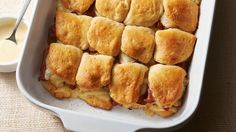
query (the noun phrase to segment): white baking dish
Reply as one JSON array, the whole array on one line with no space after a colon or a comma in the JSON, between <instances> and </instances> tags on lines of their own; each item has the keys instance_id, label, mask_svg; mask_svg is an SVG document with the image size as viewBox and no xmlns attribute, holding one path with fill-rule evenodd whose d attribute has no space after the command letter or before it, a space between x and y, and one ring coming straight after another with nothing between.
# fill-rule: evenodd
<instances>
[{"instance_id":1,"label":"white baking dish","mask_svg":"<svg viewBox=\"0 0 236 132\"><path fill-rule=\"evenodd\" d=\"M77 99L69 100L58 100L53 97L44 89L39 81L38 81L40 65L42 61L43 51L47 46L47 36L49 28L53 21L55 10L55 0L37 0L34 6L34 16L30 22L30 31L25 48L17 69L17 83L20 90L32 103L43 108L53 112L60 118L67 129L75 131L95 131L110 132L133 131L144 128L154 128L158 129L165 128L169 128L180 124L187 120L194 112L197 108L200 96L208 48L214 11L215 0L202 0L201 7L201 12L198 30L196 34L198 39L189 72L189 76L190 80L188 89L187 90L183 106L177 114L168 118L162 118L157 116L151 117L147 116L140 110L126 110L123 108L116 107L111 111L107 111L94 108Z\"/></svg>"}]
</instances>

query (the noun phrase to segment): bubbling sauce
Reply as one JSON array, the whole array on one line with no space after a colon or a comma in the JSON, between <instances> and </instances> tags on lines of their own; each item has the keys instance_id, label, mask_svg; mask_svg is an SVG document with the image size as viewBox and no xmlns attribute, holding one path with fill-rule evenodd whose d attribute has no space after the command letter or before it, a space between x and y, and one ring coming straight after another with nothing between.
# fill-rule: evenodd
<instances>
[{"instance_id":1,"label":"bubbling sauce","mask_svg":"<svg viewBox=\"0 0 236 132\"><path fill-rule=\"evenodd\" d=\"M17 30L16 34L16 38L17 44L16 44L13 42L5 39L11 35L11 34L15 25L15 20L13 19L9 19L11 20L0 20L0 63L7 63L12 62L17 60L20 55L22 47L23 47L23 42L26 34L27 28L27 26L23 23L20 24Z\"/></svg>"}]
</instances>

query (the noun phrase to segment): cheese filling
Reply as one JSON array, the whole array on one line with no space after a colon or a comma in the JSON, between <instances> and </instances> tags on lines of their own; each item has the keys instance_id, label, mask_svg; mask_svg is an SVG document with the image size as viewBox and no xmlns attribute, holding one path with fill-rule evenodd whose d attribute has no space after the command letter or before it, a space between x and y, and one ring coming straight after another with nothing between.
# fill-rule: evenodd
<instances>
[{"instance_id":1,"label":"cheese filling","mask_svg":"<svg viewBox=\"0 0 236 132\"><path fill-rule=\"evenodd\" d=\"M65 81L62 80L64 79L62 79L58 76L52 72L51 71L48 67L45 71L45 77L44 75L45 79L46 80L47 80L51 82L55 87L63 87L65 85Z\"/></svg>"}]
</instances>

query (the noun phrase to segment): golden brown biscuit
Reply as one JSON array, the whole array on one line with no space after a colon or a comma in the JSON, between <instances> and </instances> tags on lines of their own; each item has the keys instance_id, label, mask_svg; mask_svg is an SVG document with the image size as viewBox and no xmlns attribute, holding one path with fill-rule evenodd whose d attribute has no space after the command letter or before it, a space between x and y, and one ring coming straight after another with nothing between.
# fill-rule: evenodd
<instances>
[{"instance_id":1,"label":"golden brown biscuit","mask_svg":"<svg viewBox=\"0 0 236 132\"><path fill-rule=\"evenodd\" d=\"M100 53L103 54L107 55L116 56L118 55L120 51L121 39L122 33L124 29L124 25L115 21L113 21L107 18L99 17L95 17L92 21L91 25L88 32L88 40L90 44L90 46Z\"/></svg>"},{"instance_id":2,"label":"golden brown biscuit","mask_svg":"<svg viewBox=\"0 0 236 132\"><path fill-rule=\"evenodd\" d=\"M198 21L199 7L193 0L165 0L163 1L164 7L164 14L161 19L161 23L166 27L169 28L174 27L179 28L183 30L191 33L195 31L197 26Z\"/></svg>"},{"instance_id":3,"label":"golden brown biscuit","mask_svg":"<svg viewBox=\"0 0 236 132\"><path fill-rule=\"evenodd\" d=\"M129 107L136 104L140 96L141 91L141 87L143 83L145 74L148 69L147 67L141 64L137 63L126 63L122 64L116 64L113 69L112 76L112 81L110 85L109 84L110 94L111 98L118 103L125 107Z\"/></svg>"},{"instance_id":4,"label":"golden brown biscuit","mask_svg":"<svg viewBox=\"0 0 236 132\"><path fill-rule=\"evenodd\" d=\"M95 0L61 0L61 1L65 8L66 8L72 11L73 12L83 13L88 10L91 5L92 5Z\"/></svg>"},{"instance_id":5,"label":"golden brown biscuit","mask_svg":"<svg viewBox=\"0 0 236 132\"><path fill-rule=\"evenodd\" d=\"M125 19L127 15L129 10L130 2L132 0L96 0L96 4L95 5L97 12L100 16L103 16L119 22L121 22Z\"/></svg>"},{"instance_id":6,"label":"golden brown biscuit","mask_svg":"<svg viewBox=\"0 0 236 132\"><path fill-rule=\"evenodd\" d=\"M152 58L155 44L154 32L151 29L143 27L131 26L126 26L124 32L123 30L122 40L121 51L122 51L129 56L143 63L148 63L151 59Z\"/></svg>"},{"instance_id":7,"label":"golden brown biscuit","mask_svg":"<svg viewBox=\"0 0 236 132\"><path fill-rule=\"evenodd\" d=\"M75 85L75 79L78 67L79 67L80 62L82 55L83 52L79 49L73 46L56 43L51 43L53 44L50 44L49 50L46 61L46 67L47 69L45 73L45 78L52 81L57 86L61 86L63 85L62 81L68 83L66 84Z\"/></svg>"},{"instance_id":8,"label":"golden brown biscuit","mask_svg":"<svg viewBox=\"0 0 236 132\"><path fill-rule=\"evenodd\" d=\"M169 29L165 30L161 30L157 31L155 36L156 42L156 48L154 56L154 58L157 62L165 64L176 64L187 60L191 55L193 51L196 40L196 37L193 35L189 33L182 31L178 29Z\"/></svg>"},{"instance_id":9,"label":"golden brown biscuit","mask_svg":"<svg viewBox=\"0 0 236 132\"><path fill-rule=\"evenodd\" d=\"M92 19L91 17L82 15L76 15L71 13L67 13L59 11L56 14L56 35L59 41L60 41L65 44L72 45L73 45L82 49L83 50L87 49L89 46L87 38L87 32L90 26Z\"/></svg>"},{"instance_id":10,"label":"golden brown biscuit","mask_svg":"<svg viewBox=\"0 0 236 132\"><path fill-rule=\"evenodd\" d=\"M124 22L127 25L146 26L148 27L154 25L159 19L163 12L162 0L133 0L131 1L130 10Z\"/></svg>"},{"instance_id":11,"label":"golden brown biscuit","mask_svg":"<svg viewBox=\"0 0 236 132\"><path fill-rule=\"evenodd\" d=\"M114 61L113 57L104 55L89 55L88 53L84 53L78 71L76 78L77 83L80 87L90 89L100 88L105 86L109 84L111 76L111 70L113 65L113 61Z\"/></svg>"},{"instance_id":12,"label":"golden brown biscuit","mask_svg":"<svg viewBox=\"0 0 236 132\"><path fill-rule=\"evenodd\" d=\"M152 95L158 106L162 108L170 108L179 101L182 97L184 90L185 87L184 82L186 74L185 70L180 67L177 66L167 65L158 64L151 67L149 72L148 79L149 83L149 87L152 93Z\"/></svg>"}]
</instances>

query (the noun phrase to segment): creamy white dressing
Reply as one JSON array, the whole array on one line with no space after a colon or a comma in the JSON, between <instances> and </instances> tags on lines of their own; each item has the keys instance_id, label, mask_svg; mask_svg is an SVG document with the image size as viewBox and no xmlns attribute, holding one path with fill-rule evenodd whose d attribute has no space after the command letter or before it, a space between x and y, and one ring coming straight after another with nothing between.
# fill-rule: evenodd
<instances>
[{"instance_id":1,"label":"creamy white dressing","mask_svg":"<svg viewBox=\"0 0 236 132\"><path fill-rule=\"evenodd\" d=\"M17 60L21 52L21 50L23 46L23 42L26 34L27 28L27 26L23 23L21 23L17 30L16 34L16 38L17 44L16 44L13 42L5 39L8 38L10 36L13 30L15 24L15 20L3 20L5 21L0 21L0 63L7 63L12 62Z\"/></svg>"}]
</instances>

